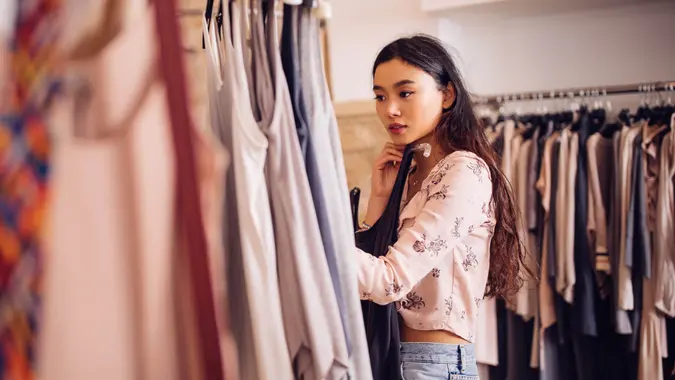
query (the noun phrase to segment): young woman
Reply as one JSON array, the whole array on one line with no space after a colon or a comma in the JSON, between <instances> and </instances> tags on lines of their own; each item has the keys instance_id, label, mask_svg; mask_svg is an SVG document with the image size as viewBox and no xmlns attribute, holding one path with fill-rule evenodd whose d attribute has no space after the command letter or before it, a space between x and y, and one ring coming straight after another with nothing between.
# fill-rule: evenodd
<instances>
[{"instance_id":1,"label":"young woman","mask_svg":"<svg viewBox=\"0 0 675 380\"><path fill-rule=\"evenodd\" d=\"M374 166L368 208L362 228L370 228L383 213L393 187L404 147L409 144L430 143L432 148L429 158L415 152L414 165L409 174L401 210L398 240L384 257L377 258L359 250L359 290L362 297L383 305L396 301L401 319L401 359L404 379L479 379L472 347L481 300L485 297L508 297L517 292L523 283L521 268L524 264L524 254L517 232L517 210L509 183L499 168L497 159L472 108L472 102L452 58L439 41L427 36L419 35L396 40L385 47L376 58L373 69L373 83L377 112L391 139L384 147Z\"/></svg>"}]
</instances>

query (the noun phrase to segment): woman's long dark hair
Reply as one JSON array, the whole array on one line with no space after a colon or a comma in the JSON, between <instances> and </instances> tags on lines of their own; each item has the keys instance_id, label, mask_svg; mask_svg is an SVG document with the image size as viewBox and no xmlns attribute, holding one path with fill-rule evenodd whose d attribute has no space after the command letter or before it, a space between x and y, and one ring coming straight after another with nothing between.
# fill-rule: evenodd
<instances>
[{"instance_id":1,"label":"woman's long dark hair","mask_svg":"<svg viewBox=\"0 0 675 380\"><path fill-rule=\"evenodd\" d=\"M450 83L455 90L455 100L451 107L444 109L435 130L436 138L446 152L461 150L472 152L482 158L489 168L492 181L492 205L497 220L490 248L490 264L485 296L490 297L498 296L508 300L512 296L523 286L525 273L533 274L525 264L526 252L519 239L518 230L519 212L515 202L511 186L499 167L497 155L487 139L482 125L475 113L470 95L466 89L459 71L450 55L439 40L425 35L416 35L411 37L397 39L383 48L378 55L373 66L373 75L380 64L397 59L424 71L435 79L439 89L446 89Z\"/></svg>"}]
</instances>

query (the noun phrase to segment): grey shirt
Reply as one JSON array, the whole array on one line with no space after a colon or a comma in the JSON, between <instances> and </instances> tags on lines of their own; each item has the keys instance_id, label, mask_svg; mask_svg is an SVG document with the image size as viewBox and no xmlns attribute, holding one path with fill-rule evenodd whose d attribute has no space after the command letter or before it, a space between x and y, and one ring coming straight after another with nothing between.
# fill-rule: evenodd
<instances>
[{"instance_id":1,"label":"grey shirt","mask_svg":"<svg viewBox=\"0 0 675 380\"><path fill-rule=\"evenodd\" d=\"M250 314L250 307L246 293L246 286L240 236L238 206L234 170L228 170L224 179L226 196L223 203L222 238L225 255L227 301L231 326L237 326L231 331L237 347L239 375L253 378L259 378L254 352L251 319L246 317ZM223 86L219 88L215 86L222 71L223 81L234 81L234 73L231 66L225 65L221 66L216 64L226 56L232 56L231 46L226 46L222 51L216 43L215 38L211 39L210 33L216 33L215 29L209 32L204 25L203 30L206 42L207 66L207 84L209 88L209 107L211 127L225 148L232 152L233 146L232 124L235 105L232 101L234 86ZM229 24L225 24L226 33L229 33Z\"/></svg>"},{"instance_id":2,"label":"grey shirt","mask_svg":"<svg viewBox=\"0 0 675 380\"><path fill-rule=\"evenodd\" d=\"M282 60L291 98L299 143L303 154L314 205L318 219L320 231L333 286L337 299L341 320L344 326L348 324L345 301L340 286L336 247L334 240L334 236L329 220L330 215L328 210L330 199L326 198L322 183L320 179L322 174L319 168L319 162L316 155L316 150L307 121L307 116L300 73L301 53L305 63L310 60L308 48L299 45L300 13L300 8L296 6L285 5L282 44ZM348 352L351 356L351 344L349 336L349 329L344 328L344 333Z\"/></svg>"},{"instance_id":3,"label":"grey shirt","mask_svg":"<svg viewBox=\"0 0 675 380\"><path fill-rule=\"evenodd\" d=\"M267 23L267 35L264 39L262 13L261 7L252 19L253 50L254 62L253 70L256 81L260 80L263 84L254 84L259 101L268 102L267 97L272 105L270 114L265 114L265 107L261 107L261 121L270 120L269 125L260 124L269 141L268 159L266 171L273 213L277 247L278 267L284 324L296 378L319 379L340 379L345 377L349 364L349 359L337 300L330 278L330 273L321 239L316 212L313 206L311 192L297 135L290 97L280 58L276 32L276 17L269 17ZM271 78L271 86L266 87L262 81L267 77Z\"/></svg>"},{"instance_id":4,"label":"grey shirt","mask_svg":"<svg viewBox=\"0 0 675 380\"><path fill-rule=\"evenodd\" d=\"M303 8L301 18L300 40L303 89L309 89L303 92L312 144L308 149L313 151L321 171L320 180L324 198L328 204L329 221L336 253L339 280L345 302L345 327L348 331L352 347L350 372L353 378L369 380L372 376L359 295L358 291L355 256L356 252L348 195L348 191L344 166L335 116L328 93L320 57L318 20L312 17L311 10Z\"/></svg>"}]
</instances>

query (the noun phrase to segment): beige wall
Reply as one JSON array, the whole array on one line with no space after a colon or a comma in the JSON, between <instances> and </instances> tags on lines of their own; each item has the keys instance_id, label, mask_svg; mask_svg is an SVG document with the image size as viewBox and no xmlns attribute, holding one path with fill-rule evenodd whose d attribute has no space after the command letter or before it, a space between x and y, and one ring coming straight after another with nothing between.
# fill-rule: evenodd
<instances>
[{"instance_id":1,"label":"beige wall","mask_svg":"<svg viewBox=\"0 0 675 380\"><path fill-rule=\"evenodd\" d=\"M359 210L360 218L364 216L370 191L370 184L372 165L387 138L387 134L381 123L375 114L373 101L339 103L335 105L343 150L349 188L359 187L361 191L361 198Z\"/></svg>"}]
</instances>

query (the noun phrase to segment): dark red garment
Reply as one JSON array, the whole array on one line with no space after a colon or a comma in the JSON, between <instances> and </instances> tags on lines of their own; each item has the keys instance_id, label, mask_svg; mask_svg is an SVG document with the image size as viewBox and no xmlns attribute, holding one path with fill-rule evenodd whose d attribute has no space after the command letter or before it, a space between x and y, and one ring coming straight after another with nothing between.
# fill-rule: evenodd
<instances>
[{"instance_id":1,"label":"dark red garment","mask_svg":"<svg viewBox=\"0 0 675 380\"><path fill-rule=\"evenodd\" d=\"M179 250L179 254L187 254L193 288L199 340L205 380L220 380L224 378L218 330L216 320L207 252L207 246L201 210L199 191L196 170L196 161L193 140L193 128L188 111L182 52L180 44L181 39L176 18L177 10L175 0L157 0L154 6L157 30L160 46L160 63L166 90L176 161L177 213L178 229L184 238L186 249Z\"/></svg>"}]
</instances>

